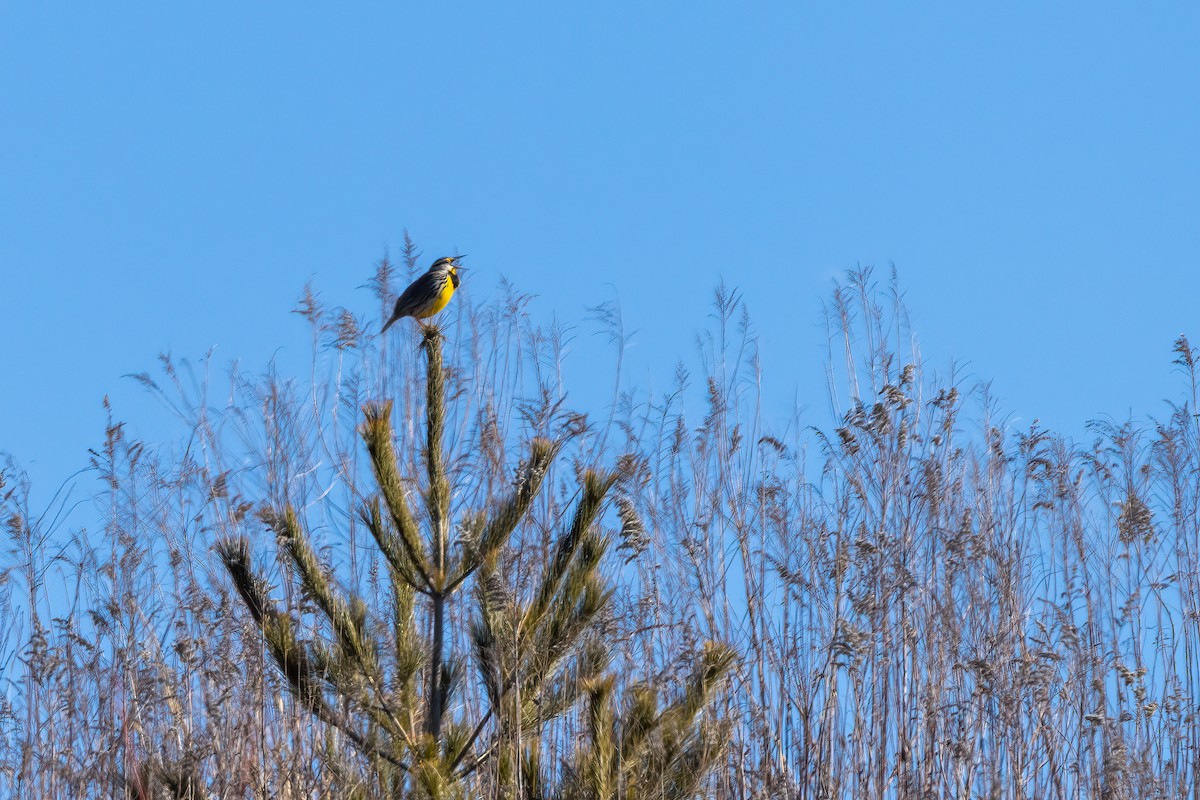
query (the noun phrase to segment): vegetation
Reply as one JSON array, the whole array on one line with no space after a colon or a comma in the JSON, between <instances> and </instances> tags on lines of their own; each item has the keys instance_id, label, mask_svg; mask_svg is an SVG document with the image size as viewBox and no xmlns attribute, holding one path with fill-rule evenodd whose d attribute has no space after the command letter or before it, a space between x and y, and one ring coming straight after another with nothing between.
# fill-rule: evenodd
<instances>
[{"instance_id":1,"label":"vegetation","mask_svg":"<svg viewBox=\"0 0 1200 800\"><path fill-rule=\"evenodd\" d=\"M568 411L561 377L565 332L532 324L520 294L492 307L461 307L451 327L398 330L381 343L343 309L326 309L307 291L298 308L313 329L313 372L308 384L235 371L223 380L171 360L141 379L187 427L180 448L148 446L113 421L93 456L103 530L65 530L62 499L45 514L30 509L29 486L13 462L0 473L9 555L0 585L0 795L19 797L236 798L677 798L1176 797L1200 794L1200 436L1195 352L1182 336L1174 347L1186 394L1163 421L1095 424L1086 447L1038 427L1011 431L984 389L930 378L914 352L898 293L853 272L829 302L831 424L770 424L758 414L764 385L747 316L736 296L720 289L697 378L681 368L665 394L621 390L605 418ZM383 261L372 284L384 313L397 269ZM403 263L411 275L417 254L408 242Z\"/></svg>"}]
</instances>

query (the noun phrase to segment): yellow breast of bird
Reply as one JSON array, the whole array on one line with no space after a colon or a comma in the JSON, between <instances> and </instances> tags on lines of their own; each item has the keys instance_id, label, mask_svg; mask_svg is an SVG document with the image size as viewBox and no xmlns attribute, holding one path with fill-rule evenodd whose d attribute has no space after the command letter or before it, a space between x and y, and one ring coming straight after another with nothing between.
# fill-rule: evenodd
<instances>
[{"instance_id":1,"label":"yellow breast of bird","mask_svg":"<svg viewBox=\"0 0 1200 800\"><path fill-rule=\"evenodd\" d=\"M447 278L443 283L440 291L433 299L427 307L422 309L415 316L422 318L426 318L435 315L445 308L455 291L454 283Z\"/></svg>"}]
</instances>

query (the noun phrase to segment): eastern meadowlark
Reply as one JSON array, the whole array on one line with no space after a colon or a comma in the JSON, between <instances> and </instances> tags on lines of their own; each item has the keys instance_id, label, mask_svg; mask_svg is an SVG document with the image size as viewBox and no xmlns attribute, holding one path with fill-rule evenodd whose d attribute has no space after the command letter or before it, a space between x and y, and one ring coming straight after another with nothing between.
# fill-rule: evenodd
<instances>
[{"instance_id":1,"label":"eastern meadowlark","mask_svg":"<svg viewBox=\"0 0 1200 800\"><path fill-rule=\"evenodd\" d=\"M381 334L398 320L410 316L420 319L428 318L440 312L449 302L460 283L459 270L466 270L456 263L462 256L440 258L434 262L427 272L416 279L409 285L396 301L393 314L381 330Z\"/></svg>"}]
</instances>

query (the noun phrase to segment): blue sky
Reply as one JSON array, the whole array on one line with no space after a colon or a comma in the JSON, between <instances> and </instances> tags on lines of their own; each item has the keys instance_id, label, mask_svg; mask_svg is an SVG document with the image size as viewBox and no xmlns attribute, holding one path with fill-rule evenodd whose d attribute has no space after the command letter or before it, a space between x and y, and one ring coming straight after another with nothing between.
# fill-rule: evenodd
<instances>
[{"instance_id":1,"label":"blue sky","mask_svg":"<svg viewBox=\"0 0 1200 800\"><path fill-rule=\"evenodd\" d=\"M49 488L82 465L103 432L102 396L112 394L121 417L155 413L125 374L153 369L159 351L261 366L274 354L303 353L308 341L301 320L287 313L310 278L330 303L371 308L361 285L384 250L397 251L406 227L429 256L468 252L472 296L488 296L502 275L539 297L534 311L586 327L587 307L616 296L636 337L630 368L668 380L673 362L690 356L718 279L740 287L762 336L771 392L822 410L820 305L834 277L857 264L898 267L925 355L936 366L958 359L973 378L987 379L1013 418L1076 432L1093 416L1160 413L1183 384L1170 365L1172 340L1184 330L1200 341L1200 97L1200 6L1193 4L921 4L684 3L356 4L348 10L306 4L213 2L204 4L6 4L0 7L0 439Z\"/></svg>"}]
</instances>

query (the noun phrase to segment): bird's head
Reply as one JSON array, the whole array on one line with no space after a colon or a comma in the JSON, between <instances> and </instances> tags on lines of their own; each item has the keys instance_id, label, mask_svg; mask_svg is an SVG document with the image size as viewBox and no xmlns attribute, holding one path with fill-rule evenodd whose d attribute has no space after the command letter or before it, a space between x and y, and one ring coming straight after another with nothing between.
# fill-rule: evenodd
<instances>
[{"instance_id":1,"label":"bird's head","mask_svg":"<svg viewBox=\"0 0 1200 800\"><path fill-rule=\"evenodd\" d=\"M458 263L460 259L465 256L446 257L440 258L434 262L430 269L430 273L443 273L448 275L452 281L455 288L459 287L460 281L459 272L467 270Z\"/></svg>"},{"instance_id":2,"label":"bird's head","mask_svg":"<svg viewBox=\"0 0 1200 800\"><path fill-rule=\"evenodd\" d=\"M454 276L458 271L467 269L463 267L457 262L465 256L455 256L453 257L443 257L436 260L430 268L431 272L439 271L448 273Z\"/></svg>"}]
</instances>

